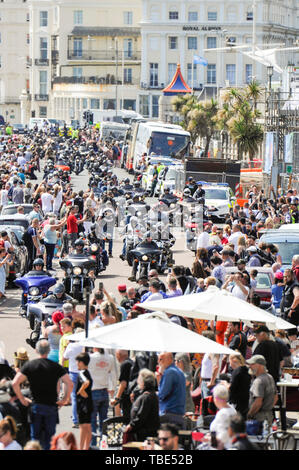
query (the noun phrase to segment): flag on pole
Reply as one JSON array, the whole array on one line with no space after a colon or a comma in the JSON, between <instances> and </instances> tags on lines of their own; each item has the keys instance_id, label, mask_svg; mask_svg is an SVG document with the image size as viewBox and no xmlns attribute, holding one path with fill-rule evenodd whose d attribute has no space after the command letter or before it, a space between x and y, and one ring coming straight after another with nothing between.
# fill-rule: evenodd
<instances>
[{"instance_id":1,"label":"flag on pole","mask_svg":"<svg viewBox=\"0 0 299 470\"><path fill-rule=\"evenodd\" d=\"M208 60L203 57L196 55L194 55L193 58L193 63L195 64L199 64L205 66L209 65L208 64Z\"/></svg>"}]
</instances>

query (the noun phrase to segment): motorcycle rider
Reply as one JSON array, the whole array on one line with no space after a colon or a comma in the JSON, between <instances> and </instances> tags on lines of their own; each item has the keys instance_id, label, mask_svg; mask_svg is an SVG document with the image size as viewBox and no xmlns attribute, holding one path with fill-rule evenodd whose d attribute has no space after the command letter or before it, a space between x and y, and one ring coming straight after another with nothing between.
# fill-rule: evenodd
<instances>
[{"instance_id":1,"label":"motorcycle rider","mask_svg":"<svg viewBox=\"0 0 299 470\"><path fill-rule=\"evenodd\" d=\"M146 232L144 239L136 246L139 248L144 248L152 250L159 250L157 243L153 240L150 232ZM136 275L139 261L134 259L132 270L132 275L127 279L131 281L136 281Z\"/></svg>"},{"instance_id":2,"label":"motorcycle rider","mask_svg":"<svg viewBox=\"0 0 299 470\"><path fill-rule=\"evenodd\" d=\"M101 253L101 261L103 265L104 269L105 268L107 267L109 263L109 259L107 251L103 248L102 247L102 240L98 237L97 232L97 224L95 223L91 225L89 234L87 236L87 240L89 241L90 245L95 244L96 244L100 247Z\"/></svg>"},{"instance_id":3,"label":"motorcycle rider","mask_svg":"<svg viewBox=\"0 0 299 470\"><path fill-rule=\"evenodd\" d=\"M138 223L138 219L136 216L132 216L129 222L125 227L121 234L123 237L124 235L122 253L119 257L123 260L125 260L127 249L127 238L133 238L133 239L137 238L141 241L144 234L144 227L143 227Z\"/></svg>"},{"instance_id":4,"label":"motorcycle rider","mask_svg":"<svg viewBox=\"0 0 299 470\"><path fill-rule=\"evenodd\" d=\"M33 277L38 275L41 276L47 276L52 277L52 276L49 272L44 270L44 263L43 259L39 258L38 258L33 261L32 270L26 273L25 277ZM27 295L26 297L23 291L22 295L21 304L22 309L26 311L27 303Z\"/></svg>"},{"instance_id":5,"label":"motorcycle rider","mask_svg":"<svg viewBox=\"0 0 299 470\"><path fill-rule=\"evenodd\" d=\"M65 287L61 282L54 287L53 292L53 293L48 296L47 299L48 302L51 303L63 304L69 302L73 303L74 299L65 292Z\"/></svg>"},{"instance_id":6,"label":"motorcycle rider","mask_svg":"<svg viewBox=\"0 0 299 470\"><path fill-rule=\"evenodd\" d=\"M197 183L197 188L195 192L193 194L193 198L197 200L198 201L203 199L203 203L204 205L205 197L205 191L202 186L202 183L198 182L200 183Z\"/></svg>"}]
</instances>

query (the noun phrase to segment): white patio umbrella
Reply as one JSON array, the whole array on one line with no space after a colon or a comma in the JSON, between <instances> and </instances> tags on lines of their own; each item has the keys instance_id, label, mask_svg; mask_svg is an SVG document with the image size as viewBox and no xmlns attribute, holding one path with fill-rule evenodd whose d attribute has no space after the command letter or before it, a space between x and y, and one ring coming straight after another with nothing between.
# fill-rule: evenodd
<instances>
[{"instance_id":1,"label":"white patio umbrella","mask_svg":"<svg viewBox=\"0 0 299 470\"><path fill-rule=\"evenodd\" d=\"M210 286L205 292L175 297L152 301L146 301L141 304L144 309L149 310L162 311L167 313L191 318L195 318L207 320L232 321L241 321L250 326L254 322L263 322L267 325L269 329L286 329L295 328L292 324L243 300L238 298L226 290L217 288L216 286Z\"/></svg>"},{"instance_id":2,"label":"white patio umbrella","mask_svg":"<svg viewBox=\"0 0 299 470\"><path fill-rule=\"evenodd\" d=\"M79 341L82 346L103 348L120 349L140 351L169 352L203 353L226 354L236 353L234 351L172 322L165 313L159 312L142 314L138 318L91 330L88 338L85 338L85 333L80 333L68 336L68 340Z\"/></svg>"}]
</instances>

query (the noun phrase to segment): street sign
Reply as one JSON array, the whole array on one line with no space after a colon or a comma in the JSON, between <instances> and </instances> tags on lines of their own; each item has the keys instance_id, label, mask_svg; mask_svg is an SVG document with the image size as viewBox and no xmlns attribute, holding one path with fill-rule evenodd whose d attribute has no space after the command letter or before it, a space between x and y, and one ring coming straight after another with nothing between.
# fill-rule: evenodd
<instances>
[{"instance_id":1,"label":"street sign","mask_svg":"<svg viewBox=\"0 0 299 470\"><path fill-rule=\"evenodd\" d=\"M286 172L287 174L291 174L292 173L293 165L288 164L287 166L286 164Z\"/></svg>"}]
</instances>

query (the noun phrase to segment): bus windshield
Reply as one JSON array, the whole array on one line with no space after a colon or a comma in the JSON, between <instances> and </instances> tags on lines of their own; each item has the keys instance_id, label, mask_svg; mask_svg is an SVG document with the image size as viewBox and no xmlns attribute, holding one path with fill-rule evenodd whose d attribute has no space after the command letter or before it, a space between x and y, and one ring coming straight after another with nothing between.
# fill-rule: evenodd
<instances>
[{"instance_id":1,"label":"bus windshield","mask_svg":"<svg viewBox=\"0 0 299 470\"><path fill-rule=\"evenodd\" d=\"M189 136L182 135L170 133L158 132L153 132L151 138L150 153L154 153L158 155L169 156L176 156L179 152L184 151L184 155L186 154L188 147L189 140Z\"/></svg>"},{"instance_id":2,"label":"bus windshield","mask_svg":"<svg viewBox=\"0 0 299 470\"><path fill-rule=\"evenodd\" d=\"M127 128L118 128L112 126L106 127L106 126L101 128L101 135L103 139L108 139L110 138L120 140L124 140L125 137L127 132Z\"/></svg>"}]
</instances>

